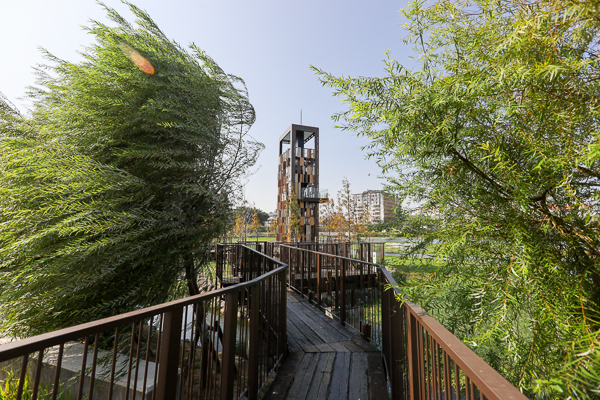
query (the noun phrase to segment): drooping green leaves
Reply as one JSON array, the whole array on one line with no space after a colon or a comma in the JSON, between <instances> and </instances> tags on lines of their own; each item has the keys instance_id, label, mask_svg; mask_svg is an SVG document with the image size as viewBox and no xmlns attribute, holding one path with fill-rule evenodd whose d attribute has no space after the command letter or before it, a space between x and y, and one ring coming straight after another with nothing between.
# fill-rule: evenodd
<instances>
[{"instance_id":1,"label":"drooping green leaves","mask_svg":"<svg viewBox=\"0 0 600 400\"><path fill-rule=\"evenodd\" d=\"M167 39L145 12L128 3L137 18L135 27L110 8L105 8L115 27L93 21L88 29L97 41L85 49L81 63L71 63L46 54L50 65L38 70L38 85L29 92L34 105L30 116L22 117L6 102L0 103L0 318L0 335L24 336L120 313L169 299L203 267L212 240L226 231L231 206L240 192L239 180L250 170L263 146L246 135L255 117L242 79L224 73L213 60L192 44L189 51Z\"/></svg>"},{"instance_id":2,"label":"drooping green leaves","mask_svg":"<svg viewBox=\"0 0 600 400\"><path fill-rule=\"evenodd\" d=\"M600 185L597 144L600 68L598 64L600 31L596 2L587 3L556 1L462 1L414 2L402 12L408 21L406 42L414 47L422 67L412 72L389 58L386 62L387 76L380 78L337 78L317 69L324 84L332 87L348 106L348 111L334 117L347 129L372 138L369 154L378 160L394 191L422 207L423 211L437 219L438 226L424 241L437 245L437 253L444 266L404 292L433 311L438 318L486 358L488 362L531 396L591 398L600 388L600 358L598 351L600 332L600 251L598 189Z\"/></svg>"}]
</instances>

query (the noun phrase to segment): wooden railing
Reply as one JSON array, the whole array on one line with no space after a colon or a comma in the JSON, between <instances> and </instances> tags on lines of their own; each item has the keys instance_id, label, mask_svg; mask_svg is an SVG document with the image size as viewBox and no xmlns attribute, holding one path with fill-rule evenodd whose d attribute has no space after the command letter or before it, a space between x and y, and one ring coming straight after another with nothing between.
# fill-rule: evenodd
<instances>
[{"instance_id":1,"label":"wooden railing","mask_svg":"<svg viewBox=\"0 0 600 400\"><path fill-rule=\"evenodd\" d=\"M330 316L342 324L361 332L362 336L382 351L391 390L392 399L527 399L524 395L418 305L402 300L395 288L399 286L390 273L385 267L363 260L347 257L349 245L315 243L311 244L280 244L277 250L282 261L289 265L289 286L300 293ZM364 260L373 255L373 244L366 243L356 247Z\"/></svg>"},{"instance_id":2,"label":"wooden railing","mask_svg":"<svg viewBox=\"0 0 600 400\"><path fill-rule=\"evenodd\" d=\"M245 267L255 272L251 278L235 285L179 300L5 344L0 347L0 382L13 379L13 398L91 399L229 399L246 397L255 400L261 388L281 362L287 350L286 297L286 283L287 265L245 246L232 244L221 248L222 252L235 252L245 260ZM221 267L226 270L233 266L221 259Z\"/></svg>"}]
</instances>

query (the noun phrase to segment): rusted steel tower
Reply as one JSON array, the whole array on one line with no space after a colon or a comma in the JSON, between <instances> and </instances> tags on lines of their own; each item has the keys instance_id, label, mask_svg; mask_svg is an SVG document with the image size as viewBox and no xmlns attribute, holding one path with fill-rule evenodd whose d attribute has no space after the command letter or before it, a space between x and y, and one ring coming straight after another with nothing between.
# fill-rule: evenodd
<instances>
[{"instance_id":1,"label":"rusted steel tower","mask_svg":"<svg viewBox=\"0 0 600 400\"><path fill-rule=\"evenodd\" d=\"M327 199L327 192L319 189L319 128L292 124L279 139L278 191L277 212L277 241L317 241L319 233L319 203Z\"/></svg>"}]
</instances>

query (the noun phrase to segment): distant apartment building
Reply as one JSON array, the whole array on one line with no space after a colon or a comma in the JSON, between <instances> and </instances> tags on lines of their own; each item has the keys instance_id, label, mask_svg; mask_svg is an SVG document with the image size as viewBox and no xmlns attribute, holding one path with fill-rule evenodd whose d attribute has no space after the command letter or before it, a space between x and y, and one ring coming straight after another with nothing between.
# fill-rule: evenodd
<instances>
[{"instance_id":1,"label":"distant apartment building","mask_svg":"<svg viewBox=\"0 0 600 400\"><path fill-rule=\"evenodd\" d=\"M367 190L365 192L353 195L354 206L356 215L360 215L366 210L368 217L368 222L373 224L383 222L389 219L393 218L393 208L395 205L395 197L385 194L379 190Z\"/></svg>"},{"instance_id":2,"label":"distant apartment building","mask_svg":"<svg viewBox=\"0 0 600 400\"><path fill-rule=\"evenodd\" d=\"M269 215L269 217L265 223L266 228L267 227L270 227L272 224L276 224L277 222L277 212L271 212L267 214Z\"/></svg>"}]
</instances>

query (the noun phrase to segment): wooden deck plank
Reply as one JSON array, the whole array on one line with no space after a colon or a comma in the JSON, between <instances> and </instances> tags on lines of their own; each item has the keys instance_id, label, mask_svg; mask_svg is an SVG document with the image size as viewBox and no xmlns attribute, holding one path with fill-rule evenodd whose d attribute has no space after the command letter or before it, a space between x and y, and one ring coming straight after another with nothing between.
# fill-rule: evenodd
<instances>
[{"instance_id":1,"label":"wooden deck plank","mask_svg":"<svg viewBox=\"0 0 600 400\"><path fill-rule=\"evenodd\" d=\"M364 352L364 349L356 344L354 341L350 340L342 342L339 342L348 349L351 353L355 353Z\"/></svg>"},{"instance_id":2,"label":"wooden deck plank","mask_svg":"<svg viewBox=\"0 0 600 400\"><path fill-rule=\"evenodd\" d=\"M321 351L314 345L307 345L302 347L303 351L307 353L318 353Z\"/></svg>"},{"instance_id":3,"label":"wooden deck plank","mask_svg":"<svg viewBox=\"0 0 600 400\"><path fill-rule=\"evenodd\" d=\"M293 320L288 317L287 326L288 338L292 338L297 342L300 347L307 345L312 345L312 341L307 338L306 336Z\"/></svg>"},{"instance_id":4,"label":"wooden deck plank","mask_svg":"<svg viewBox=\"0 0 600 400\"><path fill-rule=\"evenodd\" d=\"M327 394L327 392L331 378L331 371L335 357L335 353L321 353L318 362L315 368L315 372L312 380L310 384L311 386L307 394L306 399L323 399ZM324 393L324 395L320 395L320 393Z\"/></svg>"},{"instance_id":5,"label":"wooden deck plank","mask_svg":"<svg viewBox=\"0 0 600 400\"><path fill-rule=\"evenodd\" d=\"M323 339L317 334L316 334L311 326L311 321L306 321L306 317L302 317L297 314L292 308L288 308L288 321L291 321L297 329L299 334L305 338L309 344L317 345L316 344L324 343Z\"/></svg>"},{"instance_id":6,"label":"wooden deck plank","mask_svg":"<svg viewBox=\"0 0 600 400\"><path fill-rule=\"evenodd\" d=\"M306 318L307 323L312 323L312 327L316 334L320 336L325 343L338 342L355 338L347 333L343 334L334 327L333 320L320 313L319 311L308 305L304 305L304 307L300 307L294 312L298 313L302 313Z\"/></svg>"},{"instance_id":7,"label":"wooden deck plank","mask_svg":"<svg viewBox=\"0 0 600 400\"><path fill-rule=\"evenodd\" d=\"M329 325L325 322L311 315L316 313L312 310L308 309L305 305L304 307L299 307L289 310L294 314L313 330L316 335L321 339L323 343L336 342L344 340L343 336L340 338L341 335L335 335L330 331L333 331Z\"/></svg>"},{"instance_id":8,"label":"wooden deck plank","mask_svg":"<svg viewBox=\"0 0 600 400\"><path fill-rule=\"evenodd\" d=\"M287 298L294 298L297 302L301 302L303 306L307 309L311 310L311 314L316 318L318 318L323 321L338 334L339 334L343 337L336 341L360 339L360 334L352 330L346 328L337 322L332 324L333 319L325 315L325 313L317 310L315 306L308 304L307 299L302 298L300 294L294 292Z\"/></svg>"},{"instance_id":9,"label":"wooden deck plank","mask_svg":"<svg viewBox=\"0 0 600 400\"><path fill-rule=\"evenodd\" d=\"M297 315L292 312L288 312L288 323L292 323L296 330L292 330L291 332L298 341L306 344L315 345L319 344L324 343L322 339L318 336L306 322L300 319Z\"/></svg>"},{"instance_id":10,"label":"wooden deck plank","mask_svg":"<svg viewBox=\"0 0 600 400\"><path fill-rule=\"evenodd\" d=\"M296 373L301 361L304 356L304 352L300 352L296 353L293 353L289 355L278 372L275 380L265 395L264 400L271 400L284 399L287 395L290 388L294 380Z\"/></svg>"},{"instance_id":11,"label":"wooden deck plank","mask_svg":"<svg viewBox=\"0 0 600 400\"><path fill-rule=\"evenodd\" d=\"M335 342L337 343L329 343L328 345L332 347L336 352L343 353L349 353L350 351L344 345L339 342Z\"/></svg>"},{"instance_id":12,"label":"wooden deck plank","mask_svg":"<svg viewBox=\"0 0 600 400\"><path fill-rule=\"evenodd\" d=\"M289 400L303 400L307 399L307 395L315 370L315 363L320 353L306 353L303 358L299 366L293 383L286 398Z\"/></svg>"},{"instance_id":13,"label":"wooden deck plank","mask_svg":"<svg viewBox=\"0 0 600 400\"><path fill-rule=\"evenodd\" d=\"M368 383L369 387L369 399L387 399L389 395L387 387L387 382L384 370L383 360L380 354L369 352L367 356L369 379Z\"/></svg>"},{"instance_id":14,"label":"wooden deck plank","mask_svg":"<svg viewBox=\"0 0 600 400\"><path fill-rule=\"evenodd\" d=\"M348 400L348 389L350 373L350 367L351 353L337 353L335 361L332 376L330 390L328 398L330 400Z\"/></svg>"},{"instance_id":15,"label":"wooden deck plank","mask_svg":"<svg viewBox=\"0 0 600 400\"><path fill-rule=\"evenodd\" d=\"M366 352L375 352L379 353L380 351L375 347L366 341L361 339L356 339L352 341L363 349Z\"/></svg>"},{"instance_id":16,"label":"wooden deck plank","mask_svg":"<svg viewBox=\"0 0 600 400\"><path fill-rule=\"evenodd\" d=\"M336 357L336 353L331 353L330 356L329 361L327 365L327 369L324 373L324 376L321 382L316 398L321 399L326 399L329 392L329 389L331 384L331 380L333 372L333 364Z\"/></svg>"},{"instance_id":17,"label":"wooden deck plank","mask_svg":"<svg viewBox=\"0 0 600 400\"><path fill-rule=\"evenodd\" d=\"M309 305L298 295L288 293L288 299L293 298L298 301L288 302L288 346L290 354L283 364L264 399L269 400L332 399L337 400L374 399L388 399L387 384L380 352L374 347L361 339L359 334L342 326L336 321L328 317L315 307Z\"/></svg>"},{"instance_id":18,"label":"wooden deck plank","mask_svg":"<svg viewBox=\"0 0 600 400\"><path fill-rule=\"evenodd\" d=\"M368 379L363 379L368 376L368 372L367 353L352 353L351 357L350 374L348 392L348 399L367 399L369 394L368 385Z\"/></svg>"},{"instance_id":19,"label":"wooden deck plank","mask_svg":"<svg viewBox=\"0 0 600 400\"><path fill-rule=\"evenodd\" d=\"M336 352L336 350L328 344L327 343L323 343L315 346L321 352L327 353L332 352Z\"/></svg>"},{"instance_id":20,"label":"wooden deck plank","mask_svg":"<svg viewBox=\"0 0 600 400\"><path fill-rule=\"evenodd\" d=\"M295 353L301 351L302 349L301 345L299 344L294 336L288 334L288 349L290 353Z\"/></svg>"}]
</instances>

